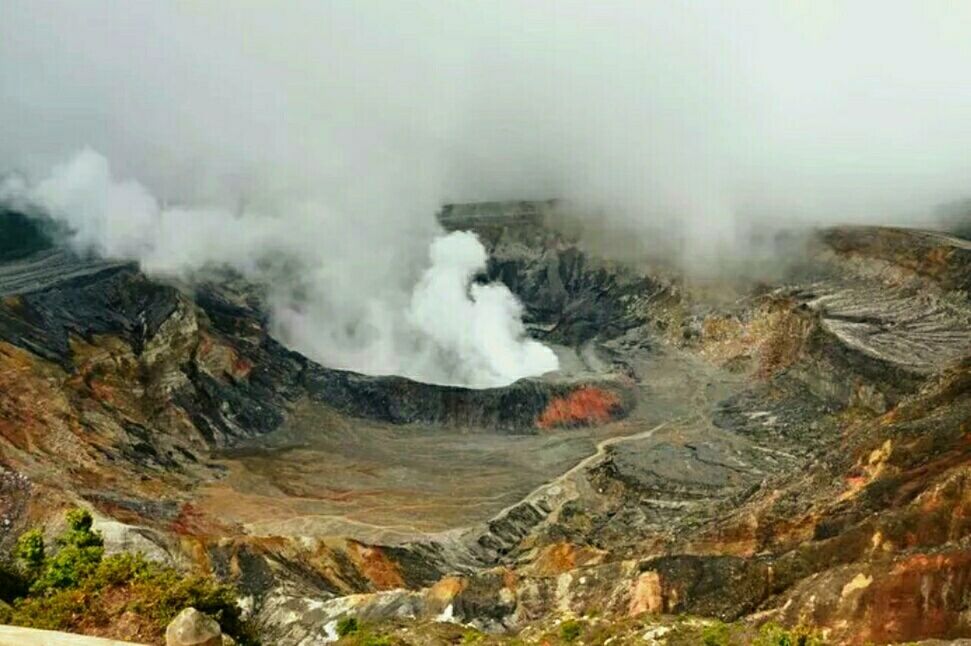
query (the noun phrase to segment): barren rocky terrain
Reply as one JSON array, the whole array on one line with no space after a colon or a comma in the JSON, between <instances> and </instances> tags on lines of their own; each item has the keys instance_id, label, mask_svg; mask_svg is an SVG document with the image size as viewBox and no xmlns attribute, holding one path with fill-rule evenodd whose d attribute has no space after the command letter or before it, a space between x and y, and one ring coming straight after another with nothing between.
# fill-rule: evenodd
<instances>
[{"instance_id":1,"label":"barren rocky terrain","mask_svg":"<svg viewBox=\"0 0 971 646\"><path fill-rule=\"evenodd\" d=\"M971 637L971 434L971 242L938 232L849 226L811 233L771 282L745 285L687 280L670 266L600 257L558 221L554 203L451 205L439 217L445 229L475 230L491 253L487 278L501 280L522 299L531 334L555 347L562 371L499 388L474 390L332 370L290 351L270 336L260 292L232 277L192 287L149 279L133 265L80 258L52 243L23 215L0 214L0 547L8 549L24 527L56 521L67 506L91 507L110 550L133 549L183 568L202 568L237 585L267 644L310 644L333 640L335 620L350 614L370 623L405 622L397 637L412 643L446 643L431 619L467 624L497 636L530 635L561 616L593 617L621 626L635 618L687 615L746 624L811 625L833 643L862 644Z\"/></svg>"}]
</instances>

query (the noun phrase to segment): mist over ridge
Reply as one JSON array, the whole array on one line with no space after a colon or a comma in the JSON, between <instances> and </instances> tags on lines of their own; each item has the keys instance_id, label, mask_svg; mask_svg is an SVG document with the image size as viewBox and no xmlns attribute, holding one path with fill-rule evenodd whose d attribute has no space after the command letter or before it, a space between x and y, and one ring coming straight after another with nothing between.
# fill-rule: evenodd
<instances>
[{"instance_id":1,"label":"mist over ridge","mask_svg":"<svg viewBox=\"0 0 971 646\"><path fill-rule=\"evenodd\" d=\"M266 290L273 329L283 342L324 364L376 374L398 374L429 382L480 387L502 386L521 378L556 370L558 362L552 350L527 337L521 320L522 306L505 285L472 283L477 273L485 269L487 253L474 233L459 231L437 236L429 247L429 263L415 283L396 288L374 283L371 292L357 292L365 283L346 272L355 268L331 263L329 253L334 247L321 243L320 219L314 206L279 217L244 210L237 213L217 208L172 207L161 204L137 181L116 179L103 155L89 149L54 167L51 175L35 184L13 174L0 183L0 204L57 223L70 246L81 254L137 261L147 274L190 281L206 278L214 270L231 269Z\"/></svg>"},{"instance_id":2,"label":"mist over ridge","mask_svg":"<svg viewBox=\"0 0 971 646\"><path fill-rule=\"evenodd\" d=\"M556 196L627 230L643 232L644 247L681 240L692 265L716 269L724 256L739 253L740 237L750 227L842 222L919 223L934 205L968 196L971 182L971 48L964 32L971 10L960 2L668 3L495 2L491 3L297 3L289 6L39 2L5 2L0 47L0 170L22 172L27 193L61 213L80 248L139 260L149 272L180 275L216 265L231 266L273 283L283 272L271 262L296 263L302 272L297 305L287 284L275 306L280 333L331 353L319 358L341 366L480 385L546 370L551 363L480 381L439 369L461 341L444 332L429 355L427 337L413 336L415 290L428 282L429 249L442 234L433 215L445 202ZM497 299L514 357L531 356L514 303ZM71 200L58 205L55 177L70 181Z\"/></svg>"}]
</instances>

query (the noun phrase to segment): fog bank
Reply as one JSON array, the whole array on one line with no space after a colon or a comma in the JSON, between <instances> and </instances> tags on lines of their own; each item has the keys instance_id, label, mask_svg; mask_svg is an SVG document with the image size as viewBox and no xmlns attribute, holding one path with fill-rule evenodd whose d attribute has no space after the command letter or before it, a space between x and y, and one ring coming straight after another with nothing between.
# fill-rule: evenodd
<instances>
[{"instance_id":1,"label":"fog bank","mask_svg":"<svg viewBox=\"0 0 971 646\"><path fill-rule=\"evenodd\" d=\"M104 157L90 149L55 167L49 176L37 182L13 174L0 183L0 203L28 214L53 219L66 234L66 242L78 252L107 258L136 260L151 275L191 281L215 269L230 268L267 291L273 332L287 344L323 364L377 374L398 374L429 382L484 387L505 385L525 376L539 375L557 368L558 362L552 350L527 337L521 319L522 307L507 287L500 284L472 284L476 274L485 270L487 252L473 233L457 232L436 237L429 248L430 263L413 286L406 281L375 282L367 239L357 249L339 250L349 241L342 236L328 237L326 211L316 204L292 205L283 217L242 210L236 213L218 208L163 206L138 181L116 179ZM355 274L354 253L358 251L362 277Z\"/></svg>"},{"instance_id":2,"label":"fog bank","mask_svg":"<svg viewBox=\"0 0 971 646\"><path fill-rule=\"evenodd\" d=\"M641 236L644 247L677 245L692 267L710 270L735 253L750 228L836 222L921 223L934 205L971 195L971 5L961 2L552 2L294 2L133 3L6 0L0 29L0 169L22 171L35 199L58 165L87 148L105 157L112 173L109 193L95 194L100 162L90 154L72 191L86 206L59 216L76 231L74 243L97 252L138 258L150 272L184 274L224 263L273 282L292 264L304 272L299 290L281 289L274 321L300 349L331 348L323 359L369 371L434 374L470 384L475 380L439 364L457 355L502 357L489 383L534 369L508 370L509 361L546 363L522 340L517 308L508 296L464 286L459 307L476 307L503 332L502 351L488 333L435 330L424 296L441 232L432 217L443 202L558 197L598 219ZM455 287L479 253L455 238L468 254L467 263L450 266L442 283Z\"/></svg>"}]
</instances>

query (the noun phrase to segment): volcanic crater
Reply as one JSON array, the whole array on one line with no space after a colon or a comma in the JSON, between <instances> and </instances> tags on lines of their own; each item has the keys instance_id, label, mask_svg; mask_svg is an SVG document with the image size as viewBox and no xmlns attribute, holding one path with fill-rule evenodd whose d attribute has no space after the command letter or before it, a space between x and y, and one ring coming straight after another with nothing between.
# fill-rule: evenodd
<instances>
[{"instance_id":1,"label":"volcanic crater","mask_svg":"<svg viewBox=\"0 0 971 646\"><path fill-rule=\"evenodd\" d=\"M804 256L771 285L693 284L673 268L601 258L559 222L554 201L448 205L438 217L445 230L474 230L490 253L486 279L502 281L523 301L529 333L558 352L560 371L497 388L474 390L329 369L289 350L272 337L259 290L236 279L186 286L150 279L131 264L82 258L56 245L29 217L7 213L0 222L0 424L6 477L2 539L9 546L19 530L80 502L93 508L111 549L137 548L163 561L200 565L237 584L271 643L304 644L327 638L328 623L349 613L371 620L448 616L500 634L560 612L695 614L726 619L770 616L792 624L810 619L844 644L969 634L966 471L971 337L971 244L940 232L848 226L806 235ZM911 601L927 607L892 623L886 618Z\"/></svg>"}]
</instances>

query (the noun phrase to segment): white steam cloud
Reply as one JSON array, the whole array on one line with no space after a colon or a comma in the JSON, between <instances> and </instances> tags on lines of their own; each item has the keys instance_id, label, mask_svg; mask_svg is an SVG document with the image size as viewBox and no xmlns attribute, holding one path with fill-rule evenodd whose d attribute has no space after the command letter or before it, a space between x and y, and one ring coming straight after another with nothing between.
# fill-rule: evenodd
<instances>
[{"instance_id":1,"label":"white steam cloud","mask_svg":"<svg viewBox=\"0 0 971 646\"><path fill-rule=\"evenodd\" d=\"M913 223L935 205L971 196L971 4L958 0L701 0L685 2L559 0L259 2L115 2L108 0L4 0L0 28L0 170L16 170L33 179L48 176L52 165L87 146L105 155L119 178L109 194L86 193L90 211L64 212L86 247L141 259L150 270L176 274L219 263L258 273L274 286L276 323L301 348L341 366L418 375L496 334L507 340L520 334L510 301L475 287L462 292L476 314L462 333L437 329L422 300L429 246L441 232L432 215L445 202L559 197L649 245L677 243L694 263L716 268L752 227L841 222ZM509 345L492 360L495 382L517 361L531 361L537 349L529 345ZM504 322L496 331L479 329L487 310ZM304 271L299 285L280 286L294 268ZM127 178L139 178L161 204ZM103 170L88 161L96 184ZM210 205L202 210L169 205Z\"/></svg>"},{"instance_id":2,"label":"white steam cloud","mask_svg":"<svg viewBox=\"0 0 971 646\"><path fill-rule=\"evenodd\" d=\"M305 216L270 217L246 211L236 214L221 209L165 208L139 182L113 178L107 159L88 149L54 168L50 176L32 184L15 176L0 185L0 201L32 211L39 210L67 228L70 242L77 250L110 258L137 260L148 273L189 279L208 268L227 267L268 288L275 330L284 342L325 364L379 374L399 374L430 382L484 387L504 385L521 378L555 370L559 364L552 350L527 337L521 319L522 307L508 288L500 284L472 284L476 274L486 268L487 252L474 234L464 231L436 237L430 245L430 265L424 270L407 301L400 290L355 291L359 284L348 273L349 288L338 288L328 253L334 246L321 243L327 232L307 204Z\"/></svg>"}]
</instances>

